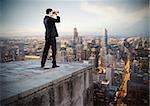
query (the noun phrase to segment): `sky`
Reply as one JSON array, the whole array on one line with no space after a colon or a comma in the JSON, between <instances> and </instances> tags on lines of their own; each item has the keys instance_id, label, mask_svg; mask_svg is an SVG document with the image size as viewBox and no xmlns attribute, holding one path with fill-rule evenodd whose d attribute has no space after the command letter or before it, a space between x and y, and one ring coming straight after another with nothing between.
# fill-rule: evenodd
<instances>
[{"instance_id":1,"label":"sky","mask_svg":"<svg viewBox=\"0 0 150 106\"><path fill-rule=\"evenodd\" d=\"M18 34L16 33L23 34L44 34L45 30L44 24L43 23L43 19L45 15L45 10L48 8L52 8L53 10L57 10L60 12L61 22L57 24L56 25L60 36L61 35L72 35L73 33L73 28L76 27L78 31L79 35L98 35L103 34L103 31L105 27L108 31L109 35L120 36L132 36L130 35L144 36L149 34L149 13L150 15L149 6L149 0L1 0L0 3L0 36L4 36L6 34Z\"/></svg>"}]
</instances>

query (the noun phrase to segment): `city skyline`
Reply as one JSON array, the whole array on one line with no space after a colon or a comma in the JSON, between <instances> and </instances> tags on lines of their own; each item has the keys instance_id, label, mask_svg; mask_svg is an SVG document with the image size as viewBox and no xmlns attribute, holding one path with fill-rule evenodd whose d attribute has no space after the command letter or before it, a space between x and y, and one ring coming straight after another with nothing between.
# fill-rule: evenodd
<instances>
[{"instance_id":1,"label":"city skyline","mask_svg":"<svg viewBox=\"0 0 150 106\"><path fill-rule=\"evenodd\" d=\"M73 28L75 27L78 29L79 35L84 35L88 34L97 35L102 35L102 29L107 28L110 35L126 36L135 35L147 36L149 33L148 25L149 17L148 13L149 11L149 1L147 0L136 0L132 1L128 0L124 1L120 0L93 0L95 1L89 0L81 0L73 1L75 0L70 1L66 0L15 0L3 0L0 2L1 8L1 13L0 15L1 19L0 36L3 36L3 34L27 33L31 33L44 34L45 31L43 23L43 18L45 14L45 10L48 8L52 8L55 10L59 10L60 12L61 19L61 23L57 25L59 33L59 35L73 35Z\"/></svg>"}]
</instances>

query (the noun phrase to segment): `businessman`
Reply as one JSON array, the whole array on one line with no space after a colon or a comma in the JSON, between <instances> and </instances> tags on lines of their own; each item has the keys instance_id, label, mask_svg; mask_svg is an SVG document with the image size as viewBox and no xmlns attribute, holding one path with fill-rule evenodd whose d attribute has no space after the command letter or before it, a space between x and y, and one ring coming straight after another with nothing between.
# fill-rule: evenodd
<instances>
[{"instance_id":1,"label":"businessman","mask_svg":"<svg viewBox=\"0 0 150 106\"><path fill-rule=\"evenodd\" d=\"M56 64L56 50L57 52L56 43L56 37L58 37L58 33L56 28L55 23L59 23L60 21L60 17L58 16L59 12L57 11L53 11L53 10L49 8L49 9L46 10L46 14L47 14L44 18L44 22L43 20L45 27L46 30L45 35L45 45L42 57L41 64L42 69L45 65L45 64L47 57L50 46L51 46L52 50L52 59L53 57L52 64L52 68L60 67ZM57 18L54 18L55 17Z\"/></svg>"}]
</instances>

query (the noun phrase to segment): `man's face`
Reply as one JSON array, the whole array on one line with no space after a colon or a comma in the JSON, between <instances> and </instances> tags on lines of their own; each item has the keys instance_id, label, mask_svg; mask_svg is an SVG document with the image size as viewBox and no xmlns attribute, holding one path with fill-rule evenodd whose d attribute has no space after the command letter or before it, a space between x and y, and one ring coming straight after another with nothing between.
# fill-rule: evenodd
<instances>
[{"instance_id":1,"label":"man's face","mask_svg":"<svg viewBox=\"0 0 150 106\"><path fill-rule=\"evenodd\" d=\"M51 11L50 13L49 11L49 16L53 16L53 11Z\"/></svg>"}]
</instances>

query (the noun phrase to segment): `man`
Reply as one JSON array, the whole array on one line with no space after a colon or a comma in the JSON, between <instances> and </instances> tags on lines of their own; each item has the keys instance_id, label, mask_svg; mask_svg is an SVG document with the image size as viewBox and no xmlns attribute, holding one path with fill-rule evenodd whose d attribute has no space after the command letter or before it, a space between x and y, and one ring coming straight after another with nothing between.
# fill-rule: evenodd
<instances>
[{"instance_id":1,"label":"man","mask_svg":"<svg viewBox=\"0 0 150 106\"><path fill-rule=\"evenodd\" d=\"M50 46L51 46L52 50L52 59L53 57L52 65L53 63L52 68L60 67L56 65L56 50L57 52L56 45L56 37L58 37L58 33L56 28L55 23L59 23L60 21L60 17L58 16L58 12L54 11L53 10L49 8L49 9L46 10L46 14L47 14L44 19L44 23L46 31L45 34L45 45L42 57L41 64L42 69L45 65L45 64L47 57ZM56 16L57 17L56 19L52 17Z\"/></svg>"}]
</instances>

